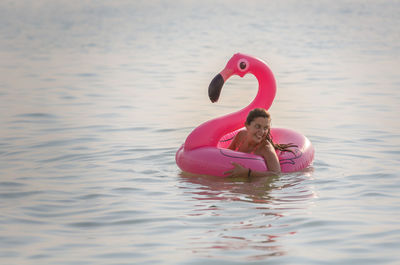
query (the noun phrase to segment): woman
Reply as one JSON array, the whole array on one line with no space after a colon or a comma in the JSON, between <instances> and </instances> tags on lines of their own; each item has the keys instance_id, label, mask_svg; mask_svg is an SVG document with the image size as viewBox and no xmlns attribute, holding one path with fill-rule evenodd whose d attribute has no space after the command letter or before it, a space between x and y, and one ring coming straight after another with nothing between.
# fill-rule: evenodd
<instances>
[{"instance_id":1,"label":"woman","mask_svg":"<svg viewBox=\"0 0 400 265\"><path fill-rule=\"evenodd\" d=\"M269 171L256 171L246 168L239 164L234 162L232 163L234 167L233 169L225 172L229 177L259 177L276 175L280 173L281 169L278 157L275 151L276 149L282 151L291 151L286 149L295 146L290 144L277 144L273 143L270 133L271 116L265 109L257 108L249 112L245 124L246 130L240 131L235 137L228 148L232 150L248 153L252 153L263 157Z\"/></svg>"}]
</instances>

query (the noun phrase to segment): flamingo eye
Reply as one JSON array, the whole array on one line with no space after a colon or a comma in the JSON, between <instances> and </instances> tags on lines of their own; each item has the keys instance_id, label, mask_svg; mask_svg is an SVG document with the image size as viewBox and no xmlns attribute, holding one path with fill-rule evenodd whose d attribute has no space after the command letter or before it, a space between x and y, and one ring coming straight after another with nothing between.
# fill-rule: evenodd
<instances>
[{"instance_id":1,"label":"flamingo eye","mask_svg":"<svg viewBox=\"0 0 400 265\"><path fill-rule=\"evenodd\" d=\"M238 61L238 67L240 71L246 71L248 69L249 65L248 61L246 59L242 59Z\"/></svg>"}]
</instances>

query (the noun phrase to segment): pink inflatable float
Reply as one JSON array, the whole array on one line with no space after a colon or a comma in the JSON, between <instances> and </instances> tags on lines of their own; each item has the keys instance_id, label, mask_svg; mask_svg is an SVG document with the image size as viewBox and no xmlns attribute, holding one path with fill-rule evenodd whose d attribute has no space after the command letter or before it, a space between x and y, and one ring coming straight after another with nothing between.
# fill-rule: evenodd
<instances>
[{"instance_id":1,"label":"pink inflatable float","mask_svg":"<svg viewBox=\"0 0 400 265\"><path fill-rule=\"evenodd\" d=\"M184 143L179 149L176 154L176 162L182 171L201 175L224 176L223 173L233 168L232 163L233 161L253 170L262 171L266 171L267 167L264 160L261 156L226 149L235 135L242 129L249 111L255 108L262 108L269 109L274 99L276 92L276 88L274 76L266 64L261 60L248 55L237 53L228 62L226 66L212 81L209 87L209 96L212 103L218 100L223 84L233 75L238 75L241 77L249 73L254 75L257 79L259 83L258 93L253 101L246 107L236 112L207 121L196 128L191 132ZM280 128L271 128L271 134L275 143L292 143L298 146L290 149L294 152L284 152L276 151L280 162L282 172L290 172L302 170L307 167L312 163L314 156L314 148L308 139L303 135L292 130Z\"/></svg>"}]
</instances>

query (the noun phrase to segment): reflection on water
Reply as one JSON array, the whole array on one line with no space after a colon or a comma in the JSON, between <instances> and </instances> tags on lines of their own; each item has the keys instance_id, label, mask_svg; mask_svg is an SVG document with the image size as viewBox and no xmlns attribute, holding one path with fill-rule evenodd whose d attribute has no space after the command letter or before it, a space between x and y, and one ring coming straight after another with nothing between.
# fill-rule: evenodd
<instances>
[{"instance_id":1,"label":"reflection on water","mask_svg":"<svg viewBox=\"0 0 400 265\"><path fill-rule=\"evenodd\" d=\"M312 168L301 173L284 175L275 177L245 178L223 178L194 175L187 173L181 173L181 188L185 194L189 194L191 199L195 201L194 208L186 214L185 219L189 222L210 222L205 233L188 239L189 250L201 256L212 258L230 257L236 251L241 250L248 253L244 260L261 260L271 256L284 256L286 251L281 238L297 234L296 228L290 225L290 220L298 212L305 213L312 199L316 197L308 182L312 177Z\"/></svg>"},{"instance_id":2,"label":"reflection on water","mask_svg":"<svg viewBox=\"0 0 400 265\"><path fill-rule=\"evenodd\" d=\"M192 193L200 196L195 197L196 200L237 200L257 202L268 202L269 198L270 198L269 193L272 188L273 183L277 177L269 178L246 179L224 178L208 176L195 176L185 172L181 172L182 179L193 184L197 184L202 186L201 191Z\"/></svg>"}]
</instances>

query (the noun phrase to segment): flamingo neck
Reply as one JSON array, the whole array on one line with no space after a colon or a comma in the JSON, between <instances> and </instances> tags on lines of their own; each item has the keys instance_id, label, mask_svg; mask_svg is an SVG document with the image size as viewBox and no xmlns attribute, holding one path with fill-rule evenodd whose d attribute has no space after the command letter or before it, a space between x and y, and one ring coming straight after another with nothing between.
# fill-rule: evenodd
<instances>
[{"instance_id":1,"label":"flamingo neck","mask_svg":"<svg viewBox=\"0 0 400 265\"><path fill-rule=\"evenodd\" d=\"M187 150L191 150L195 148L206 146L216 146L223 135L243 127L247 116L250 111L255 108L264 108L268 110L272 103L275 96L276 90L275 80L271 71L264 63L260 62L254 70L249 72L253 74L257 79L259 84L258 93L252 102L246 107L238 111L207 121L196 128L190 133L185 142L184 147Z\"/></svg>"}]
</instances>

